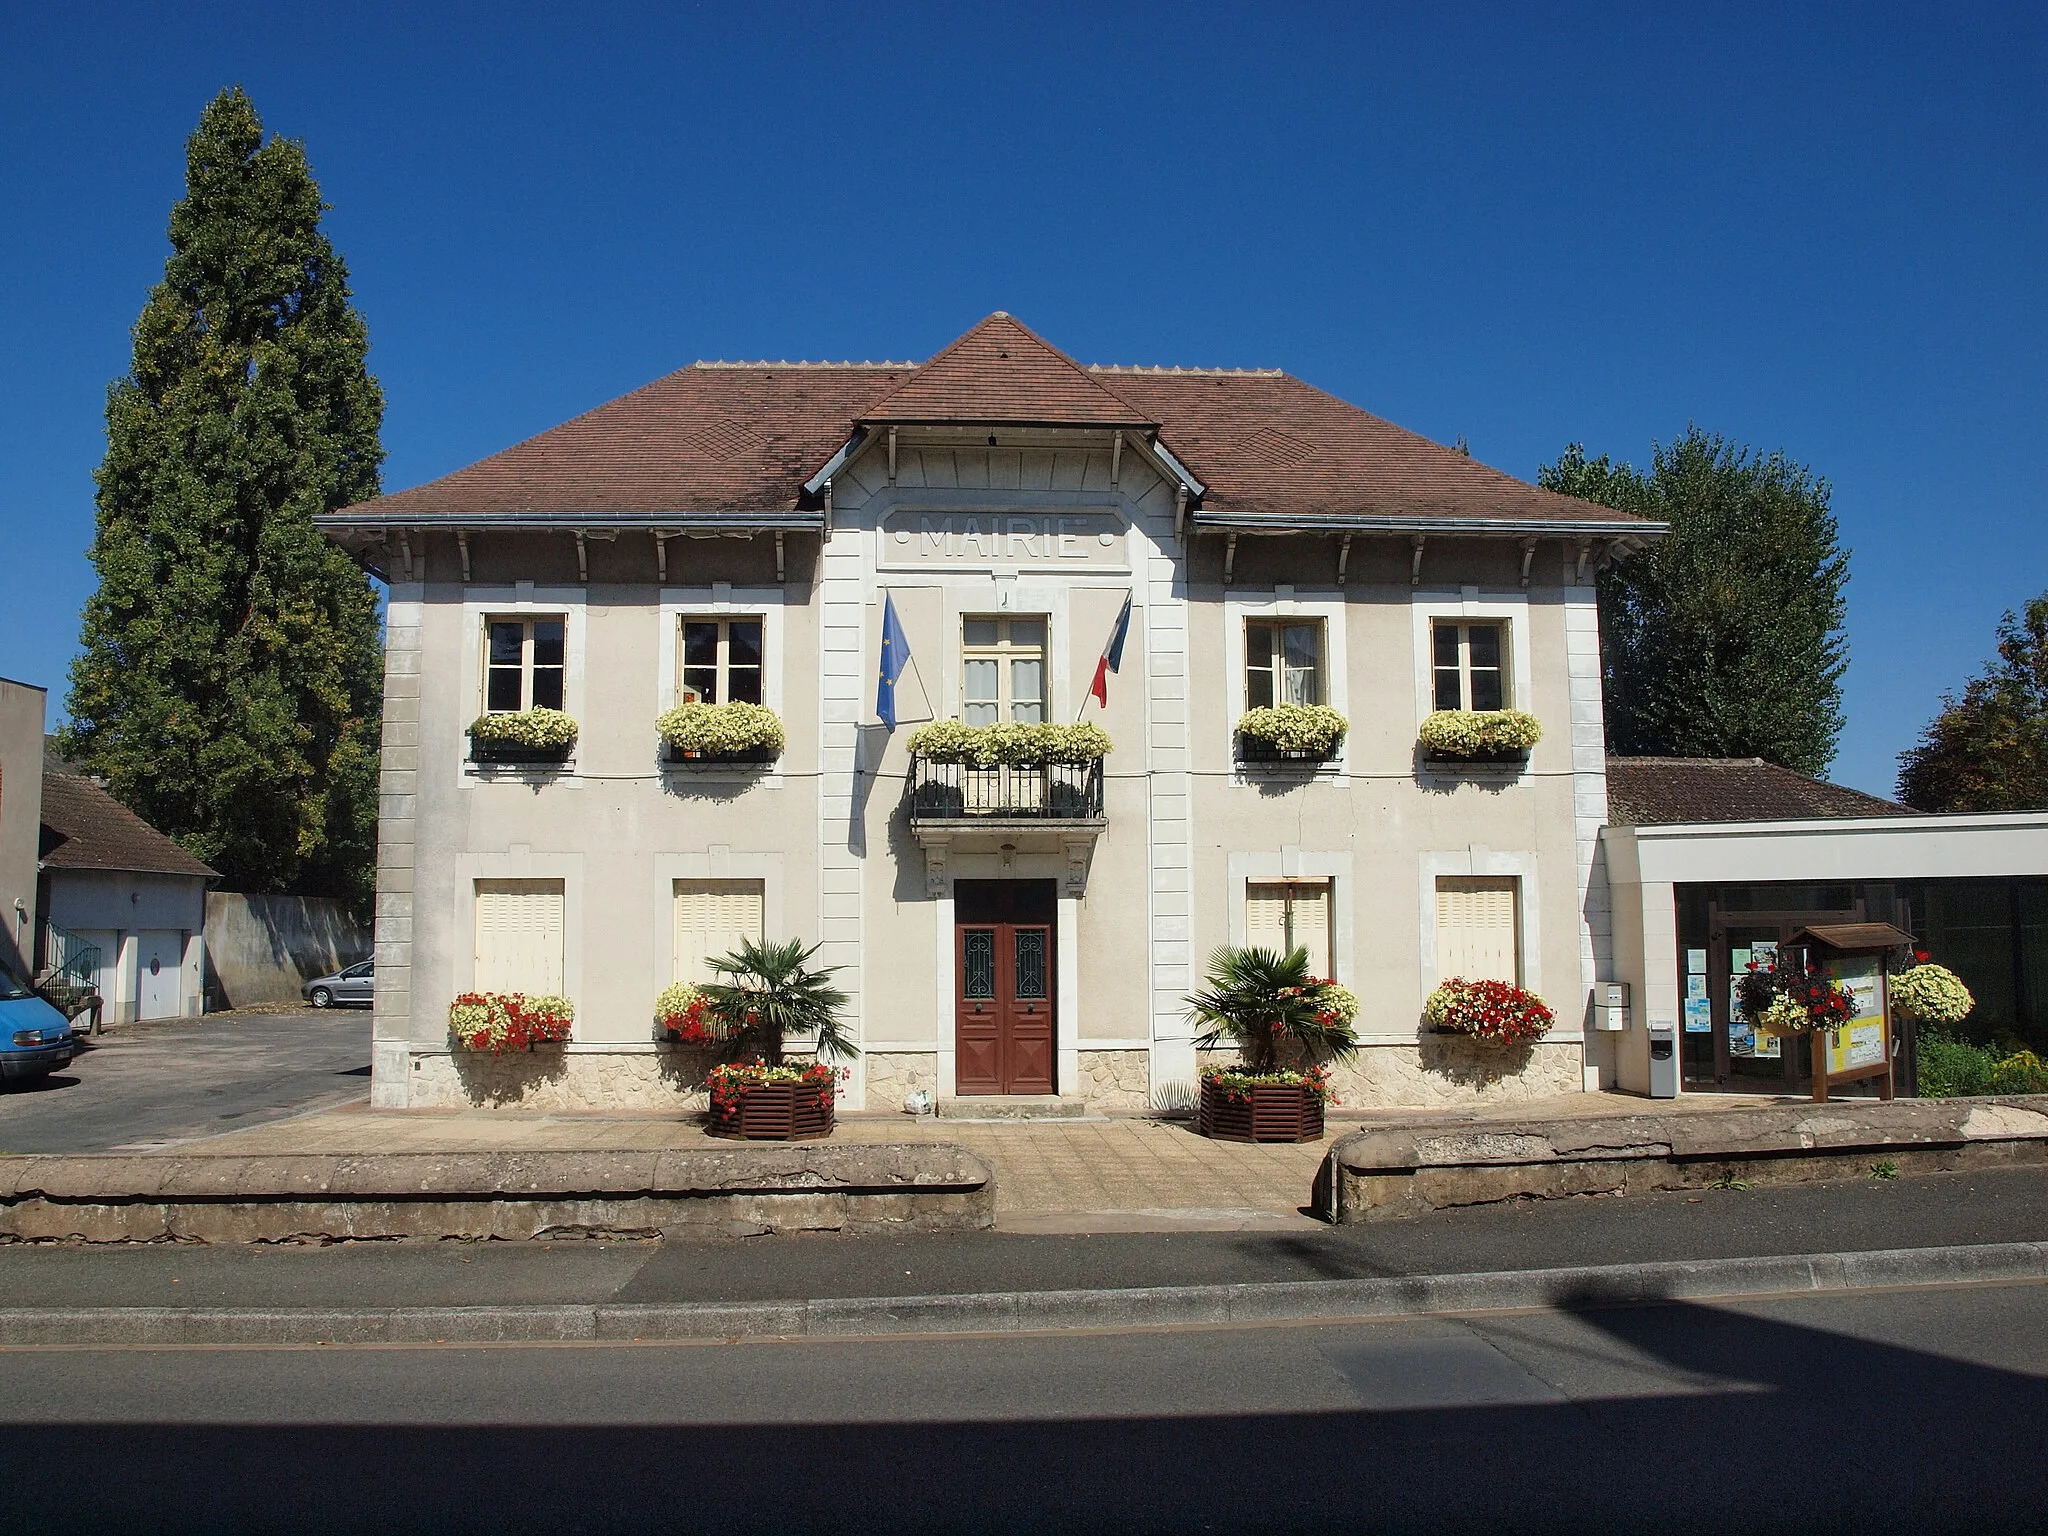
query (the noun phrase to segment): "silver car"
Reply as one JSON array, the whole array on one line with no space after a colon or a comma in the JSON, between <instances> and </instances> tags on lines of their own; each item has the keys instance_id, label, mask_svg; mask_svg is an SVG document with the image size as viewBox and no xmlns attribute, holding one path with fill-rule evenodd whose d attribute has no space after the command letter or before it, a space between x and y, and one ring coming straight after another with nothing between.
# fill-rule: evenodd
<instances>
[{"instance_id":1,"label":"silver car","mask_svg":"<svg viewBox=\"0 0 2048 1536\"><path fill-rule=\"evenodd\" d=\"M363 961L330 975L311 979L302 985L302 995L315 1008L350 1005L371 1006L373 998L373 961Z\"/></svg>"}]
</instances>

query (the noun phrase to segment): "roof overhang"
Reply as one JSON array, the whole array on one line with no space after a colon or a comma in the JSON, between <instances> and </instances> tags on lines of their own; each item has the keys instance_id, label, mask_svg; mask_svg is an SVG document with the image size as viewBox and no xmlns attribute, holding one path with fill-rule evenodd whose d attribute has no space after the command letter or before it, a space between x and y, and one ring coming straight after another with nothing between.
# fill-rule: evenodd
<instances>
[{"instance_id":1,"label":"roof overhang","mask_svg":"<svg viewBox=\"0 0 2048 1536\"><path fill-rule=\"evenodd\" d=\"M511 530L588 532L598 530L665 532L698 529L741 532L816 531L824 527L821 513L799 509L757 510L679 510L656 512L511 512L410 514L343 511L314 517L315 526L329 533L362 533Z\"/></svg>"},{"instance_id":2,"label":"roof overhang","mask_svg":"<svg viewBox=\"0 0 2048 1536\"><path fill-rule=\"evenodd\" d=\"M1668 534L1670 525L1645 520L1624 523L1595 519L1536 518L1482 518L1447 516L1395 516L1332 514L1302 518L1198 509L1190 517L1197 527L1244 533L1283 535L1318 532L1418 536L1480 536L1603 539L1639 544Z\"/></svg>"},{"instance_id":3,"label":"roof overhang","mask_svg":"<svg viewBox=\"0 0 2048 1536\"><path fill-rule=\"evenodd\" d=\"M885 437L891 429L966 434L1007 431L1054 436L1082 435L1106 440L1119 432L1128 434L1127 440L1146 455L1168 480L1186 491L1196 501L1206 493L1206 486L1159 440L1157 423L1118 424L1007 420L969 421L958 418L926 420L896 418L864 421L822 467L803 484L804 499L809 502L821 497L825 485L870 441Z\"/></svg>"},{"instance_id":4,"label":"roof overhang","mask_svg":"<svg viewBox=\"0 0 2048 1536\"><path fill-rule=\"evenodd\" d=\"M1987 812L1735 822L1611 825L1601 830L1612 879L1621 884L1681 883L1822 882L2021 876L2048 873L2048 812Z\"/></svg>"}]
</instances>

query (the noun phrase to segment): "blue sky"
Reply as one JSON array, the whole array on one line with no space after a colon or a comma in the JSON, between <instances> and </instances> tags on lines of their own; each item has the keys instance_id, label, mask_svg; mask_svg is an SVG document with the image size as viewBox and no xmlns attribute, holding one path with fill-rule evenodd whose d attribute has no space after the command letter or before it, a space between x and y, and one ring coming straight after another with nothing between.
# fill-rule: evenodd
<instances>
[{"instance_id":1,"label":"blue sky","mask_svg":"<svg viewBox=\"0 0 2048 1536\"><path fill-rule=\"evenodd\" d=\"M85 596L105 385L128 365L128 330L161 266L186 135L217 88L244 84L271 130L305 141L372 335L393 490L451 470L698 357L923 358L992 309L1008 309L1083 361L1275 366L1526 478L1571 440L1639 462L1689 422L1794 456L1830 480L1851 563L1848 728L1834 775L1881 793L1938 698L1984 662L1999 613L2048 588L2048 502L2040 462L2048 405L2048 8L1824 6L1071 6L10 6L1 20L0 282L8 343L0 358L0 672L62 691Z\"/></svg>"}]
</instances>

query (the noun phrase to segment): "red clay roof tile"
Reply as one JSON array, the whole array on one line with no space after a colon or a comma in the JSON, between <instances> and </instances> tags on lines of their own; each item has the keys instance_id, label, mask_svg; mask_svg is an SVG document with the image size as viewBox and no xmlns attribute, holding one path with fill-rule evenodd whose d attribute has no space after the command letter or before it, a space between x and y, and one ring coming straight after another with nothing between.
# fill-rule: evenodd
<instances>
[{"instance_id":1,"label":"red clay roof tile","mask_svg":"<svg viewBox=\"0 0 2048 1536\"><path fill-rule=\"evenodd\" d=\"M1206 486L1198 518L1245 517L1311 524L1329 518L1560 520L1613 525L1618 531L1648 526L1631 515L1541 490L1359 409L1281 372L1082 367L1009 316L998 312L924 364L695 364L439 480L341 513L432 520L497 514L618 515L785 512L799 505L804 485L863 423L1029 423L1148 430Z\"/></svg>"}]
</instances>

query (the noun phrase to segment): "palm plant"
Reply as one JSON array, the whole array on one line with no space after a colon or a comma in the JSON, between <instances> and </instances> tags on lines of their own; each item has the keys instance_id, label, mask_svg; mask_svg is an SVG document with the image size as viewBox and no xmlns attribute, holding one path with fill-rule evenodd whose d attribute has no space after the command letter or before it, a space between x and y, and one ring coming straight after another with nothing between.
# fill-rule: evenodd
<instances>
[{"instance_id":1,"label":"palm plant","mask_svg":"<svg viewBox=\"0 0 2048 1536\"><path fill-rule=\"evenodd\" d=\"M830 983L837 967L810 968L818 946L807 949L799 939L776 944L747 938L733 952L706 962L723 979L705 984L699 989L721 1026L718 1033L731 1057L753 1056L771 1066L782 1066L786 1039L794 1035L816 1035L818 1057L850 1058L859 1054L840 1017L850 998Z\"/></svg>"},{"instance_id":2,"label":"palm plant","mask_svg":"<svg viewBox=\"0 0 2048 1536\"><path fill-rule=\"evenodd\" d=\"M1296 946L1284 956L1269 949L1224 946L1211 955L1203 989L1187 997L1191 1018L1209 1030L1195 1042L1199 1049L1212 1049L1226 1041L1238 1047L1248 1073L1271 1074L1286 1065L1316 1065L1329 1060L1349 1060L1359 1049L1349 1021L1331 1005L1325 982L1310 973L1306 948Z\"/></svg>"}]
</instances>

